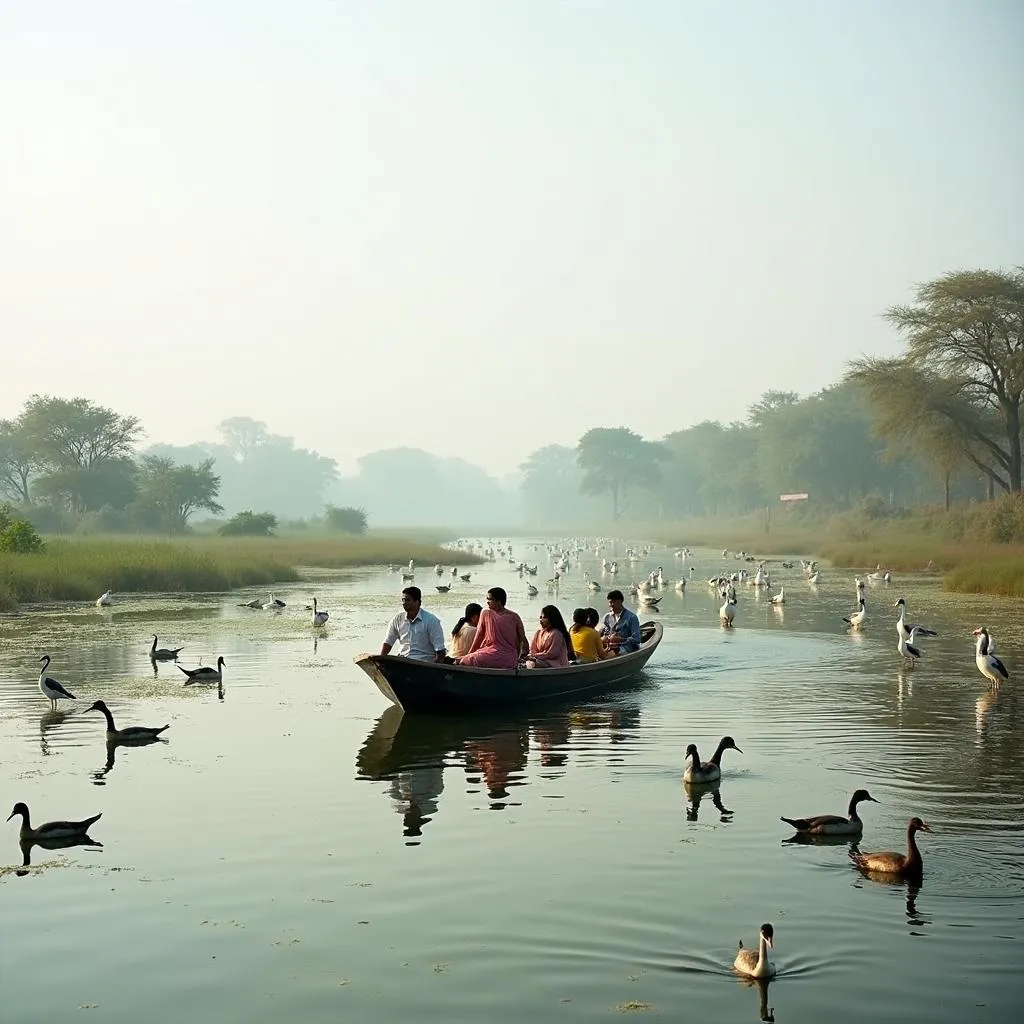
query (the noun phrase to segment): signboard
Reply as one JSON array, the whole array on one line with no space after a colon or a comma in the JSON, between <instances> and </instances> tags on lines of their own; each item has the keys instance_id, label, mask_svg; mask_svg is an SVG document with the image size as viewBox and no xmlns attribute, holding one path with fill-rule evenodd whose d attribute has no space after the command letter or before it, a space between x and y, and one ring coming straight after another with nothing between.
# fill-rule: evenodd
<instances>
[{"instance_id":1,"label":"signboard","mask_svg":"<svg viewBox=\"0 0 1024 1024\"><path fill-rule=\"evenodd\" d=\"M802 493L780 494L780 501L786 502L807 500L809 496L807 492Z\"/></svg>"}]
</instances>

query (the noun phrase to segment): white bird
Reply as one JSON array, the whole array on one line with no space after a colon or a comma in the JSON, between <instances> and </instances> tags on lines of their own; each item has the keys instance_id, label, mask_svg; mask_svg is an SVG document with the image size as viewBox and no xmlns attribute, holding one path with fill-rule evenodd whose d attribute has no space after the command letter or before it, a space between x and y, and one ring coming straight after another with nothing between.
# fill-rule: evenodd
<instances>
[{"instance_id":1,"label":"white bird","mask_svg":"<svg viewBox=\"0 0 1024 1024\"><path fill-rule=\"evenodd\" d=\"M769 978L776 975L776 967L768 958L767 950L773 947L774 930L770 923L766 923L761 926L757 953L752 949L746 949L740 939L738 952L734 961L734 969L738 972L752 978Z\"/></svg>"},{"instance_id":2,"label":"white bird","mask_svg":"<svg viewBox=\"0 0 1024 1024\"><path fill-rule=\"evenodd\" d=\"M912 624L908 624L905 619L906 605L905 599L901 597L894 603L894 607L900 607L900 614L896 624L898 633L910 640L911 634L915 632L919 636L937 636L937 633L920 625Z\"/></svg>"},{"instance_id":3,"label":"white bird","mask_svg":"<svg viewBox=\"0 0 1024 1024\"><path fill-rule=\"evenodd\" d=\"M735 596L731 595L726 598L725 602L720 609L720 619L724 625L730 627L733 625L737 602Z\"/></svg>"},{"instance_id":4,"label":"white bird","mask_svg":"<svg viewBox=\"0 0 1024 1024\"><path fill-rule=\"evenodd\" d=\"M972 635L977 636L976 655L976 663L979 670L991 683L998 685L1001 681L1009 678L1008 671L998 657L994 653L994 643L986 627L983 626L973 631Z\"/></svg>"},{"instance_id":5,"label":"white bird","mask_svg":"<svg viewBox=\"0 0 1024 1024\"><path fill-rule=\"evenodd\" d=\"M203 666L191 670L178 665L179 669L188 677L184 685L189 685L195 683L218 683L222 681L223 675L222 669L226 661L221 655L217 660L217 667Z\"/></svg>"},{"instance_id":6,"label":"white bird","mask_svg":"<svg viewBox=\"0 0 1024 1024\"><path fill-rule=\"evenodd\" d=\"M770 603L777 606L785 604L784 587L783 585L778 594L772 597Z\"/></svg>"},{"instance_id":7,"label":"white bird","mask_svg":"<svg viewBox=\"0 0 1024 1024\"><path fill-rule=\"evenodd\" d=\"M280 610L285 608L286 606L285 602L281 601L280 599L276 599L272 592L270 595L270 600L262 606L264 610Z\"/></svg>"},{"instance_id":8,"label":"white bird","mask_svg":"<svg viewBox=\"0 0 1024 1024\"><path fill-rule=\"evenodd\" d=\"M858 610L847 617L844 617L843 621L848 624L849 628L853 630L861 630L866 619L866 601L864 597L860 597L858 603Z\"/></svg>"},{"instance_id":9,"label":"white bird","mask_svg":"<svg viewBox=\"0 0 1024 1024\"><path fill-rule=\"evenodd\" d=\"M313 597L313 608L312 625L315 627L319 627L325 625L329 617L329 613L326 611L317 611L317 598Z\"/></svg>"},{"instance_id":10,"label":"white bird","mask_svg":"<svg viewBox=\"0 0 1024 1024\"><path fill-rule=\"evenodd\" d=\"M812 585L817 585L820 581L820 573L816 571L809 575L807 579L808 583Z\"/></svg>"},{"instance_id":11,"label":"white bird","mask_svg":"<svg viewBox=\"0 0 1024 1024\"><path fill-rule=\"evenodd\" d=\"M63 699L77 700L77 698L58 681L46 675L46 671L51 661L50 655L45 655L40 659L42 666L39 678L39 688L42 693L51 703L52 710L57 710L57 701Z\"/></svg>"},{"instance_id":12,"label":"white bird","mask_svg":"<svg viewBox=\"0 0 1024 1024\"><path fill-rule=\"evenodd\" d=\"M97 599L95 603L97 607L108 607L113 604L112 597L112 591L108 589Z\"/></svg>"},{"instance_id":13,"label":"white bird","mask_svg":"<svg viewBox=\"0 0 1024 1024\"><path fill-rule=\"evenodd\" d=\"M679 592L685 592L687 581L684 577L676 582L675 586L675 590Z\"/></svg>"}]
</instances>

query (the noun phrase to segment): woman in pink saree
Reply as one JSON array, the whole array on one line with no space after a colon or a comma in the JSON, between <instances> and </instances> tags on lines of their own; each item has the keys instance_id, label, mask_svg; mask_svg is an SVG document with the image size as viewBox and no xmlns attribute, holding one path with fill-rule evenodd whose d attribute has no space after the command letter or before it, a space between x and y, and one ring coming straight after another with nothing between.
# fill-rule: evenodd
<instances>
[{"instance_id":1,"label":"woman in pink saree","mask_svg":"<svg viewBox=\"0 0 1024 1024\"><path fill-rule=\"evenodd\" d=\"M485 668L516 668L521 658L527 654L529 647L523 623L519 615L505 607L507 596L506 591L498 586L487 590L486 607L481 613L478 625L469 653L456 662L465 666Z\"/></svg>"},{"instance_id":2,"label":"woman in pink saree","mask_svg":"<svg viewBox=\"0 0 1024 1024\"><path fill-rule=\"evenodd\" d=\"M526 668L563 668L568 666L571 658L575 661L575 653L572 641L558 606L548 605L541 609L539 620L540 627L534 635L526 662Z\"/></svg>"}]
</instances>

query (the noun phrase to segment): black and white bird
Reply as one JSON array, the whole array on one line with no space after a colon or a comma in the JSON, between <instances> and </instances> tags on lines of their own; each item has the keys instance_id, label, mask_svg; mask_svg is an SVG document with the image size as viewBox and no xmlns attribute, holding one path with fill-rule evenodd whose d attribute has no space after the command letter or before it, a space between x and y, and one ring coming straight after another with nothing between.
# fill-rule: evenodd
<instances>
[{"instance_id":1,"label":"black and white bird","mask_svg":"<svg viewBox=\"0 0 1024 1024\"><path fill-rule=\"evenodd\" d=\"M986 627L982 626L971 633L977 637L976 646L976 663L979 670L991 683L998 685L1001 681L1009 678L1008 672L1001 660L994 654L994 641L991 637Z\"/></svg>"},{"instance_id":2,"label":"black and white bird","mask_svg":"<svg viewBox=\"0 0 1024 1024\"><path fill-rule=\"evenodd\" d=\"M858 610L847 617L844 617L843 620L851 630L861 630L866 620L866 598L860 597L858 601Z\"/></svg>"},{"instance_id":3,"label":"black and white bird","mask_svg":"<svg viewBox=\"0 0 1024 1024\"><path fill-rule=\"evenodd\" d=\"M894 603L894 607L900 607L900 614L897 620L896 625L898 633L909 641L913 632L918 636L923 637L933 637L938 635L936 632L918 624L913 624L907 623L905 615L906 611L906 603L905 599L901 597Z\"/></svg>"},{"instance_id":4,"label":"black and white bird","mask_svg":"<svg viewBox=\"0 0 1024 1024\"><path fill-rule=\"evenodd\" d=\"M911 667L923 657L920 651L912 642L916 639L918 627L911 627L910 636L904 635L901 631L898 635L898 643L897 650L904 660L910 659Z\"/></svg>"},{"instance_id":5,"label":"black and white bird","mask_svg":"<svg viewBox=\"0 0 1024 1024\"><path fill-rule=\"evenodd\" d=\"M153 643L149 653L151 660L176 660L179 654L185 647L180 647L175 649L157 648L158 636L153 634Z\"/></svg>"},{"instance_id":6,"label":"black and white bird","mask_svg":"<svg viewBox=\"0 0 1024 1024\"><path fill-rule=\"evenodd\" d=\"M312 626L319 627L325 625L329 617L329 613L326 611L319 611L317 607L317 598L314 596L312 607L313 614L312 619Z\"/></svg>"},{"instance_id":7,"label":"black and white bird","mask_svg":"<svg viewBox=\"0 0 1024 1024\"><path fill-rule=\"evenodd\" d=\"M263 604L263 610L279 611L284 609L286 607L286 603L275 597L271 592L269 601Z\"/></svg>"},{"instance_id":8,"label":"black and white bird","mask_svg":"<svg viewBox=\"0 0 1024 1024\"><path fill-rule=\"evenodd\" d=\"M188 685L196 683L222 683L223 675L222 670L226 660L220 655L217 660L217 667L201 666L195 669L187 669L179 665L177 667L188 677L184 685Z\"/></svg>"},{"instance_id":9,"label":"black and white bird","mask_svg":"<svg viewBox=\"0 0 1024 1024\"><path fill-rule=\"evenodd\" d=\"M48 655L44 655L40 660L42 664L39 680L39 688L43 695L50 701L52 710L56 710L58 700L65 699L76 700L78 699L59 682L45 673L52 659Z\"/></svg>"}]
</instances>

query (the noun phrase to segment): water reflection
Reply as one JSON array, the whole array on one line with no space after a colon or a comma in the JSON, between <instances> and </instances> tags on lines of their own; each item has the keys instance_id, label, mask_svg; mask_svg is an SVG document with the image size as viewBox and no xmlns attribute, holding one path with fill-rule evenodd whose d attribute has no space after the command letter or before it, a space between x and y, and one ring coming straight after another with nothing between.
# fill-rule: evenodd
<instances>
[{"instance_id":1,"label":"water reflection","mask_svg":"<svg viewBox=\"0 0 1024 1024\"><path fill-rule=\"evenodd\" d=\"M686 821L697 821L701 802L706 796L710 796L712 803L718 811L722 822L727 823L732 822L733 811L723 805L720 792L720 780L711 783L701 784L685 782L684 787L688 800L686 811Z\"/></svg>"},{"instance_id":2,"label":"water reflection","mask_svg":"<svg viewBox=\"0 0 1024 1024\"><path fill-rule=\"evenodd\" d=\"M757 988L759 993L759 1020L770 1024L775 1021L774 1010L768 1005L768 992L772 979L765 979L745 977L739 979L740 983L749 988Z\"/></svg>"},{"instance_id":3,"label":"water reflection","mask_svg":"<svg viewBox=\"0 0 1024 1024\"><path fill-rule=\"evenodd\" d=\"M426 825L436 818L444 789L444 771L461 769L471 788L459 791L486 795L486 809L500 811L520 804L513 794L529 782L527 770L532 750L545 779L559 779L568 767L573 734L588 735L587 749L599 746L609 750L624 741L639 720L639 708L588 707L571 710L554 710L538 716L441 717L404 714L398 707L388 707L374 726L357 755L356 779L389 782L386 794L403 820L403 836L419 841ZM716 792L712 799L723 814L728 814Z\"/></svg>"},{"instance_id":4,"label":"water reflection","mask_svg":"<svg viewBox=\"0 0 1024 1024\"><path fill-rule=\"evenodd\" d=\"M106 758L104 766L91 772L92 781L96 785L105 785L107 776L116 765L116 752L118 748L123 746L130 747L150 746L156 744L168 745L169 740L162 736L152 736L138 739L122 740L106 738L105 744Z\"/></svg>"},{"instance_id":5,"label":"water reflection","mask_svg":"<svg viewBox=\"0 0 1024 1024\"><path fill-rule=\"evenodd\" d=\"M41 716L39 722L41 752L45 757L52 753L49 743L49 734L60 727L68 717L71 712L67 710L46 710Z\"/></svg>"},{"instance_id":6,"label":"water reflection","mask_svg":"<svg viewBox=\"0 0 1024 1024\"><path fill-rule=\"evenodd\" d=\"M77 846L86 846L96 849L103 849L103 844L84 833L70 836L45 838L19 839L19 845L22 855L22 870L15 871L17 875L22 877L29 874L28 868L32 865L32 851L34 847L49 851L66 849Z\"/></svg>"}]
</instances>

